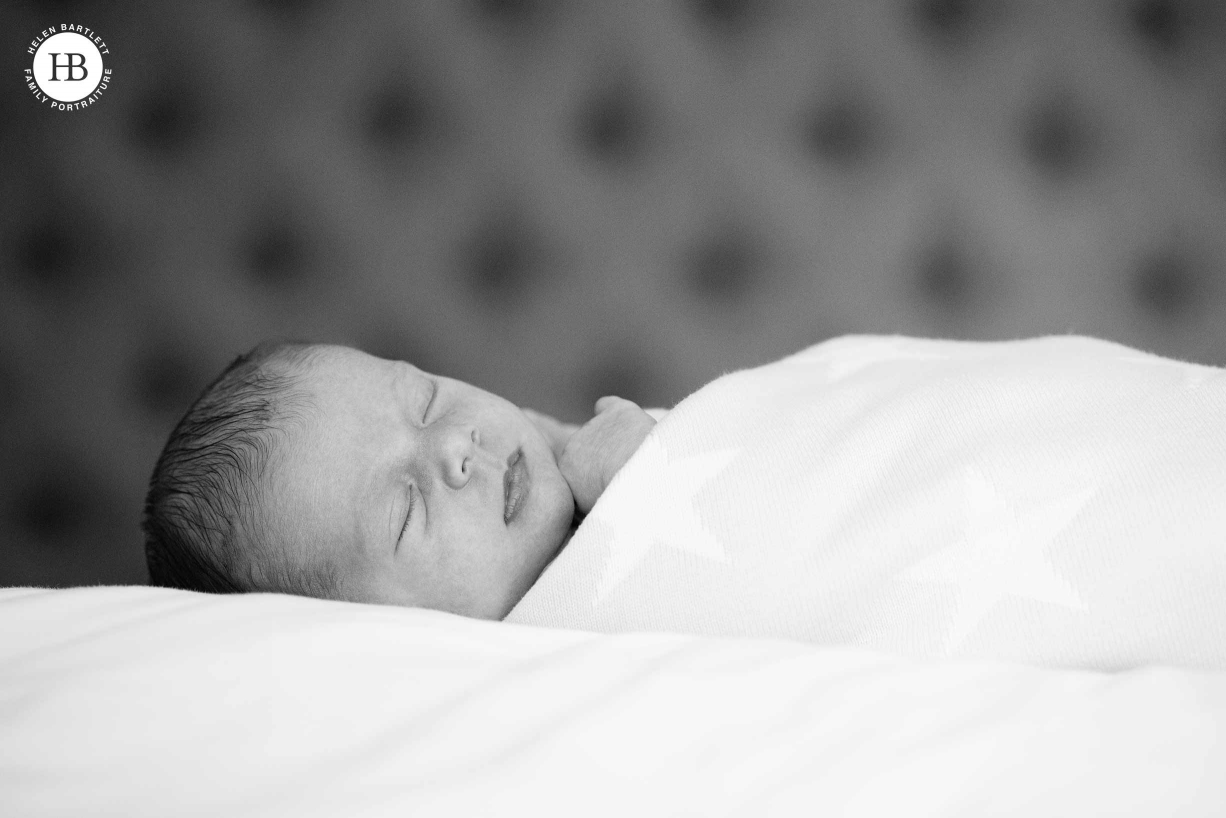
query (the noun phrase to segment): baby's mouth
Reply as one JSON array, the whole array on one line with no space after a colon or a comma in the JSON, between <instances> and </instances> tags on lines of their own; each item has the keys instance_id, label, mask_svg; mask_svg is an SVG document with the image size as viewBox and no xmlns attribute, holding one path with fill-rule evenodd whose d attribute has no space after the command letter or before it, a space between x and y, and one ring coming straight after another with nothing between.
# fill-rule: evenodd
<instances>
[{"instance_id":1,"label":"baby's mouth","mask_svg":"<svg viewBox=\"0 0 1226 818\"><path fill-rule=\"evenodd\" d=\"M507 460L507 469L504 473L504 524L509 524L518 514L528 493L530 482L522 449L517 449Z\"/></svg>"}]
</instances>

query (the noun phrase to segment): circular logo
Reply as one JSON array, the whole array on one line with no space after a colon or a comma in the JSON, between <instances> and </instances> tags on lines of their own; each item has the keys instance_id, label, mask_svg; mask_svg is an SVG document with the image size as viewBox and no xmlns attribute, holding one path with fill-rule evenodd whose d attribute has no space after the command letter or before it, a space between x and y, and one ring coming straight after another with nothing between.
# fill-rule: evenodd
<instances>
[{"instance_id":1,"label":"circular logo","mask_svg":"<svg viewBox=\"0 0 1226 818\"><path fill-rule=\"evenodd\" d=\"M42 31L32 40L27 51L33 55L32 67L26 70L27 86L41 102L46 102L58 110L73 110L93 103L109 84L111 71L104 63L104 55L109 55L109 50L103 40L90 28L73 24L62 24Z\"/></svg>"}]
</instances>

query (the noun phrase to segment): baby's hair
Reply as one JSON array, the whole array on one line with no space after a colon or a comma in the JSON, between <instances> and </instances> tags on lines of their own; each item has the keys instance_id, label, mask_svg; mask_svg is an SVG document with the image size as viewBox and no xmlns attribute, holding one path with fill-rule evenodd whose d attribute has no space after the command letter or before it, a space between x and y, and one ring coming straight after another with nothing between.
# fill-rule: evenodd
<instances>
[{"instance_id":1,"label":"baby's hair","mask_svg":"<svg viewBox=\"0 0 1226 818\"><path fill-rule=\"evenodd\" d=\"M286 424L299 418L307 402L305 394L296 388L296 377L319 349L305 342L266 342L234 360L200 395L173 430L153 470L144 511L145 554L151 585L214 593L278 592L326 598L338 595L336 574L329 564L286 566L281 542L273 534L263 501L266 488L265 474L276 445L282 442Z\"/></svg>"}]
</instances>

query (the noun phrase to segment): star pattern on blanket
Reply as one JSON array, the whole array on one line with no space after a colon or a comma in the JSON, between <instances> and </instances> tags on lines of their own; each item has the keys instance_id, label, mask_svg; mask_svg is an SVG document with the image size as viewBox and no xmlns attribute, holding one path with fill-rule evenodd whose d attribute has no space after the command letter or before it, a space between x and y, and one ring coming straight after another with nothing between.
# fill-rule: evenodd
<instances>
[{"instance_id":1,"label":"star pattern on blanket","mask_svg":"<svg viewBox=\"0 0 1226 818\"><path fill-rule=\"evenodd\" d=\"M673 458L658 437L649 436L635 457L636 480L614 481L592 511L589 520L597 520L611 531L610 556L604 567L596 598L602 598L626 578L652 547L670 547L721 562L727 562L728 558L721 542L704 522L693 500L708 482L724 470L738 452L729 449Z\"/></svg>"},{"instance_id":2,"label":"star pattern on blanket","mask_svg":"<svg viewBox=\"0 0 1226 818\"><path fill-rule=\"evenodd\" d=\"M944 637L943 647L947 655L959 647L994 607L1009 596L1085 611L1087 605L1076 589L1055 570L1047 553L1052 543L1080 512L1096 490L1091 483L1055 479L1044 488L1049 495L1045 502L1026 502L1027 511L1019 515L1009 500L981 470L970 465L962 471L959 489L963 497L963 536L906 571L902 578L921 583L931 583L953 588L955 610Z\"/></svg>"}]
</instances>

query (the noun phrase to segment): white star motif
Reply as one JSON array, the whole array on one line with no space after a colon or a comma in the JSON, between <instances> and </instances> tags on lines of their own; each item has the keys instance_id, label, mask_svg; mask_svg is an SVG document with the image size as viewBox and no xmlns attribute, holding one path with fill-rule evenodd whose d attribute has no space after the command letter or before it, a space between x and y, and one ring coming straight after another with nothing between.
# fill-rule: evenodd
<instances>
[{"instance_id":1,"label":"white star motif","mask_svg":"<svg viewBox=\"0 0 1226 818\"><path fill-rule=\"evenodd\" d=\"M725 450L672 459L658 437L650 435L635 456L633 479L615 479L594 508L588 520L598 520L611 532L610 557L606 563L596 596L599 600L624 580L653 546L662 545L689 552L721 562L727 562L728 557L718 538L708 529L695 509L693 501L698 492L736 456L736 450Z\"/></svg>"},{"instance_id":2,"label":"white star motif","mask_svg":"<svg viewBox=\"0 0 1226 818\"><path fill-rule=\"evenodd\" d=\"M1072 521L1096 490L1084 482L1068 492L1055 485L1051 500L1032 504L1034 509L1020 518L992 483L978 468L967 466L962 478L964 521L963 538L911 567L901 578L955 587L956 608L943 642L946 654L956 649L999 602L1009 595L1083 611L1087 607L1077 590L1056 572L1044 550Z\"/></svg>"}]
</instances>

